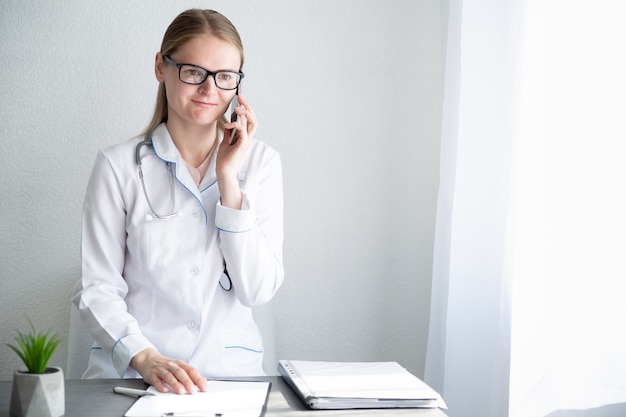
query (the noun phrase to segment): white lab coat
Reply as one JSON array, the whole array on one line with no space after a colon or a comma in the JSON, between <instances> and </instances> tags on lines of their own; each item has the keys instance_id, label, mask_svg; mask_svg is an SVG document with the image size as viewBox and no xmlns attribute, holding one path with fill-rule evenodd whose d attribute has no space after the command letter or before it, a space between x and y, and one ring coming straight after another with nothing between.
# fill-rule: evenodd
<instances>
[{"instance_id":1,"label":"white lab coat","mask_svg":"<svg viewBox=\"0 0 626 417\"><path fill-rule=\"evenodd\" d=\"M145 348L153 347L166 356L187 361L205 376L262 375L263 344L251 314L251 307L270 301L284 279L282 261L283 221L282 169L279 154L266 144L253 140L238 175L244 198L242 210L233 210L220 205L215 172L215 152L207 173L200 186L196 185L163 123L152 133L153 147L143 146L141 151L144 176L149 198L158 214L170 214L171 188L166 161L171 161L174 172L175 210L179 215L169 220L155 220L143 193L135 157L136 146L143 138L136 138L98 152L84 201L82 235L82 274L74 292L73 301L96 342L91 352L85 378L140 377L129 365L131 358ZM226 264L232 283L232 291L226 291L219 285Z\"/></svg>"}]
</instances>

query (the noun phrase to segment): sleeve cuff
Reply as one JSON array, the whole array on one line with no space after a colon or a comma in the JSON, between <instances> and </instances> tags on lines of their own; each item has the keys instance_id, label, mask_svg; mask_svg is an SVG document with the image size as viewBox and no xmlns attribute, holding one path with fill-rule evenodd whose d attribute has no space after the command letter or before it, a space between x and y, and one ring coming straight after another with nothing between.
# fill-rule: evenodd
<instances>
[{"instance_id":1,"label":"sleeve cuff","mask_svg":"<svg viewBox=\"0 0 626 417\"><path fill-rule=\"evenodd\" d=\"M233 233L242 233L251 230L257 221L257 215L255 210L251 209L246 194L243 192L243 200L241 209L237 210L222 206L220 202L217 202L215 222L217 228L221 231Z\"/></svg>"},{"instance_id":2,"label":"sleeve cuff","mask_svg":"<svg viewBox=\"0 0 626 417\"><path fill-rule=\"evenodd\" d=\"M133 333L135 334L130 334L118 340L113 348L112 355L112 359L114 367L119 376L123 377L129 367L132 357L143 350L154 346L140 333Z\"/></svg>"}]
</instances>

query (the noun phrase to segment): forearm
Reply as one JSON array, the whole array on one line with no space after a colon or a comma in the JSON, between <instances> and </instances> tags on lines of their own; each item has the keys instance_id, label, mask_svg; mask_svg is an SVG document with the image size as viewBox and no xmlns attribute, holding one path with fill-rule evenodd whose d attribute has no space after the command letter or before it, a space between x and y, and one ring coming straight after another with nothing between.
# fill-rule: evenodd
<instances>
[{"instance_id":1,"label":"forearm","mask_svg":"<svg viewBox=\"0 0 626 417\"><path fill-rule=\"evenodd\" d=\"M228 175L218 176L218 184L220 195L220 201L222 206L237 210L241 209L243 198L237 177L233 175L227 176Z\"/></svg>"}]
</instances>

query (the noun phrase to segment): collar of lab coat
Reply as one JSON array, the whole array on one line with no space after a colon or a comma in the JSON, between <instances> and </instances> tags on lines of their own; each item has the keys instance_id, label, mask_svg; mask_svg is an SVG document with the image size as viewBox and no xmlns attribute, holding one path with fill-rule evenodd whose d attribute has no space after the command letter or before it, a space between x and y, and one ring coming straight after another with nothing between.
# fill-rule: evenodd
<instances>
[{"instance_id":1,"label":"collar of lab coat","mask_svg":"<svg viewBox=\"0 0 626 417\"><path fill-rule=\"evenodd\" d=\"M195 195L198 201L202 201L199 194L199 190L189 172L186 165L174 143L168 131L165 123L161 123L153 132L151 136L154 150L157 156L165 162L173 163L175 167L175 175L178 181L186 188ZM201 190L216 181L215 174L215 159L217 152L217 148L213 155L207 173L201 184ZM219 131L217 147L223 138L223 132Z\"/></svg>"}]
</instances>

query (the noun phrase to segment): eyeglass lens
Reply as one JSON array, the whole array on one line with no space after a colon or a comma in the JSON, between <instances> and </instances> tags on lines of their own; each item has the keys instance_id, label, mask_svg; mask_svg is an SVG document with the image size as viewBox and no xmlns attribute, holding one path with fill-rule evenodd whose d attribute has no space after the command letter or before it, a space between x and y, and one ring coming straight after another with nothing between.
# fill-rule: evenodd
<instances>
[{"instance_id":1,"label":"eyeglass lens","mask_svg":"<svg viewBox=\"0 0 626 417\"><path fill-rule=\"evenodd\" d=\"M240 80L240 76L237 72L223 71L219 71L215 73L210 73L200 67L184 64L179 67L179 77L182 82L190 84L200 84L204 82L209 75L212 75L218 88L225 89L235 89L238 85Z\"/></svg>"}]
</instances>

